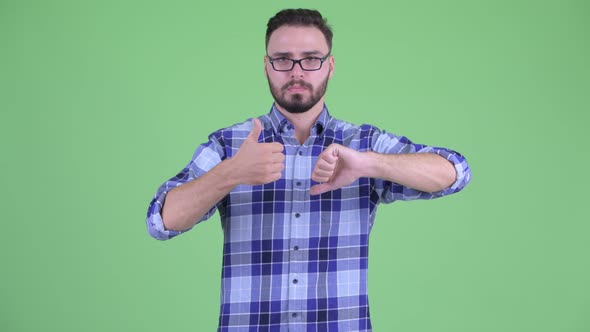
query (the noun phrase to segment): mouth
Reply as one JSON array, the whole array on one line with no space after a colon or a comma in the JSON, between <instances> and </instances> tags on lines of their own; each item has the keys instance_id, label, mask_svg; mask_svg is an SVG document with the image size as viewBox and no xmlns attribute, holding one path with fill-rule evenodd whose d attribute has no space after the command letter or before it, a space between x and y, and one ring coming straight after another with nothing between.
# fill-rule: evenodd
<instances>
[{"instance_id":1,"label":"mouth","mask_svg":"<svg viewBox=\"0 0 590 332\"><path fill-rule=\"evenodd\" d=\"M303 81L292 81L285 86L284 89L291 93L301 93L312 89L311 85Z\"/></svg>"},{"instance_id":2,"label":"mouth","mask_svg":"<svg viewBox=\"0 0 590 332\"><path fill-rule=\"evenodd\" d=\"M289 92L296 93L302 92L308 90L308 88L304 86L300 85L291 85L293 86L289 86L287 89Z\"/></svg>"}]
</instances>

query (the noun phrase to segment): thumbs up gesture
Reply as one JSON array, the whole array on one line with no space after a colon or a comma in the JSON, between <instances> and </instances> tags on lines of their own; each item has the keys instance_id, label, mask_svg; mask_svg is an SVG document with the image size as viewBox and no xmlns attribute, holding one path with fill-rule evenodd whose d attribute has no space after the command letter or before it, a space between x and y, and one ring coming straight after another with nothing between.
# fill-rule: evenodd
<instances>
[{"instance_id":1,"label":"thumbs up gesture","mask_svg":"<svg viewBox=\"0 0 590 332\"><path fill-rule=\"evenodd\" d=\"M284 168L284 162L283 145L277 142L269 143L259 143L258 138L262 130L262 125L259 119L253 118L253 128L240 147L233 159L236 165L236 171L240 184L257 185L269 183L277 180L281 178L281 173Z\"/></svg>"}]
</instances>

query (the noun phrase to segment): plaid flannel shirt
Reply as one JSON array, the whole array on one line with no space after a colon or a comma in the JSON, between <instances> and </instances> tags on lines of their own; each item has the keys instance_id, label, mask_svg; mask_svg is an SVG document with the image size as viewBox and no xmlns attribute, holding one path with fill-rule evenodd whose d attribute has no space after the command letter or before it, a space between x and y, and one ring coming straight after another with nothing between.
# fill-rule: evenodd
<instances>
[{"instance_id":1,"label":"plaid flannel shirt","mask_svg":"<svg viewBox=\"0 0 590 332\"><path fill-rule=\"evenodd\" d=\"M259 117L264 127L258 142L278 142L284 144L285 166L281 179L264 185L238 185L228 195L209 210L197 223L209 218L218 210L224 235L219 331L371 331L367 285L369 237L378 205L399 200L430 199L458 192L469 182L471 174L465 158L452 150L413 143L405 137L393 135L370 125L358 126L333 118L325 107L316 121L306 142L300 145L294 136L294 128L273 105L269 114ZM422 192L381 179L361 178L346 187L310 197L309 188L316 183L309 178L320 153L333 142L360 151L372 151L389 154L412 153L436 153L453 164L457 174L456 181L447 189L433 193ZM223 160L234 156L252 128L252 121L248 121L211 133L208 141L198 147L191 161L182 171L159 188L149 206L146 223L149 233L156 239L167 240L186 231L166 230L163 225L161 211L167 192L175 187L200 177Z\"/></svg>"}]
</instances>

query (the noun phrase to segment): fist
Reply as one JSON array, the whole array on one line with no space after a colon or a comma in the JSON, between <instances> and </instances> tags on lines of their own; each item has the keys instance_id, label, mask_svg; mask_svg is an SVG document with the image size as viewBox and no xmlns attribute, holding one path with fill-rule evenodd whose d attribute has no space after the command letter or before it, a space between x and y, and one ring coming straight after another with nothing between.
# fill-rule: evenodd
<instances>
[{"instance_id":1,"label":"fist","mask_svg":"<svg viewBox=\"0 0 590 332\"><path fill-rule=\"evenodd\" d=\"M280 179L284 166L285 157L283 153L284 148L283 145L277 142L269 143L259 143L258 138L262 130L262 125L259 119L253 118L253 128L240 147L240 148L233 158L236 164L236 173L241 184L256 185L269 183Z\"/></svg>"},{"instance_id":2,"label":"fist","mask_svg":"<svg viewBox=\"0 0 590 332\"><path fill-rule=\"evenodd\" d=\"M360 177L362 172L362 168L364 164L363 154L359 152L338 144L330 144L319 156L311 177L315 182L321 182L320 184L312 186L310 190L310 195L317 195L329 191L335 190L352 183Z\"/></svg>"}]
</instances>

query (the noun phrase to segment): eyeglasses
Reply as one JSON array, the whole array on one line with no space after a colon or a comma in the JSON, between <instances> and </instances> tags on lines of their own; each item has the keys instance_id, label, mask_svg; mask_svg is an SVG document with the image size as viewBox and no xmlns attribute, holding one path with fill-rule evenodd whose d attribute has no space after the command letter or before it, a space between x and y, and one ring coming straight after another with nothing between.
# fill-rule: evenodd
<instances>
[{"instance_id":1,"label":"eyeglasses","mask_svg":"<svg viewBox=\"0 0 590 332\"><path fill-rule=\"evenodd\" d=\"M272 66L275 71L285 72L290 71L294 68L295 64L299 64L302 70L307 71L316 71L321 69L322 65L330 55L329 54L322 58L316 57L309 57L297 60L292 59L284 57L272 58L268 55L267 57Z\"/></svg>"}]
</instances>

